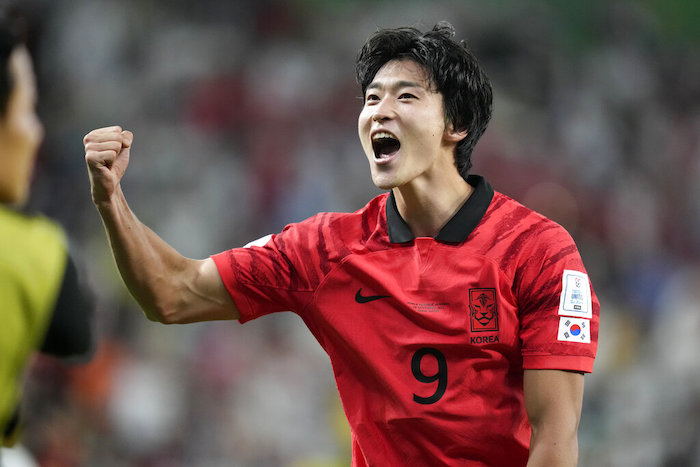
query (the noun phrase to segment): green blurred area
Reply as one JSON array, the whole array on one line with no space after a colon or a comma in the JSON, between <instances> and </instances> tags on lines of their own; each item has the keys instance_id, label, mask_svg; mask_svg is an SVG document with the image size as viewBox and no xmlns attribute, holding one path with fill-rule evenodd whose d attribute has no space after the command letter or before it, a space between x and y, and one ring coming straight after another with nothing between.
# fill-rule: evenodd
<instances>
[{"instance_id":1,"label":"green blurred area","mask_svg":"<svg viewBox=\"0 0 700 467\"><path fill-rule=\"evenodd\" d=\"M543 6L551 14L553 23L560 26L557 30L565 47L574 50L596 45L614 31L608 30L611 12L618 10L623 14L628 14L630 9L634 11L646 21L657 39L667 45L694 45L700 43L700 1L690 0L633 0L629 1L591 0L491 0L487 1L462 0L453 2L467 9L481 9L495 12L515 9L525 11L531 9L534 15L541 14ZM312 13L339 13L348 9L354 10L387 5L395 6L399 12L409 6L422 5L429 6L435 2L427 0L357 0L350 2L346 0L294 0L295 5ZM518 20L529 21L534 19L523 15Z\"/></svg>"}]
</instances>

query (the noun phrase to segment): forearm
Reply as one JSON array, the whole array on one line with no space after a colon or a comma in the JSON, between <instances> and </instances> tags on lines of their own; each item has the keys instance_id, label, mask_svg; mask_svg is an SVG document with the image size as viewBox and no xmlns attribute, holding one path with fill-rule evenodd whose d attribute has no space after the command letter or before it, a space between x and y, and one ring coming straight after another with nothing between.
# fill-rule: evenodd
<instances>
[{"instance_id":1,"label":"forearm","mask_svg":"<svg viewBox=\"0 0 700 467\"><path fill-rule=\"evenodd\" d=\"M559 430L552 428L547 428L537 429L533 428L530 446L530 453L527 467L576 467L578 458L578 443L576 431L566 430Z\"/></svg>"},{"instance_id":2,"label":"forearm","mask_svg":"<svg viewBox=\"0 0 700 467\"><path fill-rule=\"evenodd\" d=\"M119 126L94 129L84 137L85 157L91 184L92 199L101 216L117 266L126 286L142 308L149 319L165 323L182 323L218 319L238 319L238 312L220 277L212 259L196 260L185 258L138 220L130 209L122 192L120 182L128 166L133 134Z\"/></svg>"},{"instance_id":3,"label":"forearm","mask_svg":"<svg viewBox=\"0 0 700 467\"><path fill-rule=\"evenodd\" d=\"M96 205L102 219L115 261L121 276L131 294L139 304L149 319L167 323L177 306L180 288L178 284L185 271L188 260L181 255L139 220L130 209L120 187L117 187L109 202L103 202Z\"/></svg>"}]
</instances>

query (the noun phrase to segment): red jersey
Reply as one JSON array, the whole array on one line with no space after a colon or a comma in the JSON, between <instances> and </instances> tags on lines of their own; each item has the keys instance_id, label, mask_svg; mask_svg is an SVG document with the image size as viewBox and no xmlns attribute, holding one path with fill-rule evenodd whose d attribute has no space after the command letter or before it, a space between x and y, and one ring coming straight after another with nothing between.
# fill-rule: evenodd
<instances>
[{"instance_id":1,"label":"red jersey","mask_svg":"<svg viewBox=\"0 0 700 467\"><path fill-rule=\"evenodd\" d=\"M597 345L599 306L572 238L562 227L493 189L481 176L468 177L475 189L470 198L435 238L415 238L399 214L392 194L379 195L356 213L321 213L248 247L230 250L213 256L224 283L239 310L241 323L272 312L291 310L299 315L330 357L340 395L353 435L353 466L424 466L447 465L492 466L523 466L527 463L530 429L523 401L523 369L554 369L591 372Z\"/></svg>"}]
</instances>

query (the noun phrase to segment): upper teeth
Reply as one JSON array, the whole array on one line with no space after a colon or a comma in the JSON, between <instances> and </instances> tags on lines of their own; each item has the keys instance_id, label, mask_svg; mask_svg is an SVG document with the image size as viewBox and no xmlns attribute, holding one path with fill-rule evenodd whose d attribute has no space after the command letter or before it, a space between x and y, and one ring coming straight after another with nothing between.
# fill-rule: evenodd
<instances>
[{"instance_id":1,"label":"upper teeth","mask_svg":"<svg viewBox=\"0 0 700 467\"><path fill-rule=\"evenodd\" d=\"M376 140L384 138L396 139L394 136L386 132L379 132L375 134L374 134L372 138L374 140Z\"/></svg>"}]
</instances>

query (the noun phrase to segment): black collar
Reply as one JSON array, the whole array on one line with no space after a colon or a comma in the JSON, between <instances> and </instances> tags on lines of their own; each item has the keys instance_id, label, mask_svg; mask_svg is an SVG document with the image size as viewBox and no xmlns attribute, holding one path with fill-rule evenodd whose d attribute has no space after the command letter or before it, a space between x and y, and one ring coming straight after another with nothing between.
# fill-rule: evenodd
<instances>
[{"instance_id":1,"label":"black collar","mask_svg":"<svg viewBox=\"0 0 700 467\"><path fill-rule=\"evenodd\" d=\"M475 188L472 194L460 209L437 234L435 240L446 243L460 243L465 241L481 220L486 212L495 192L490 184L480 175L468 175L467 182ZM391 243L405 243L413 241L415 237L408 226L399 213L393 192L390 192L386 205L386 213L389 238Z\"/></svg>"}]
</instances>

